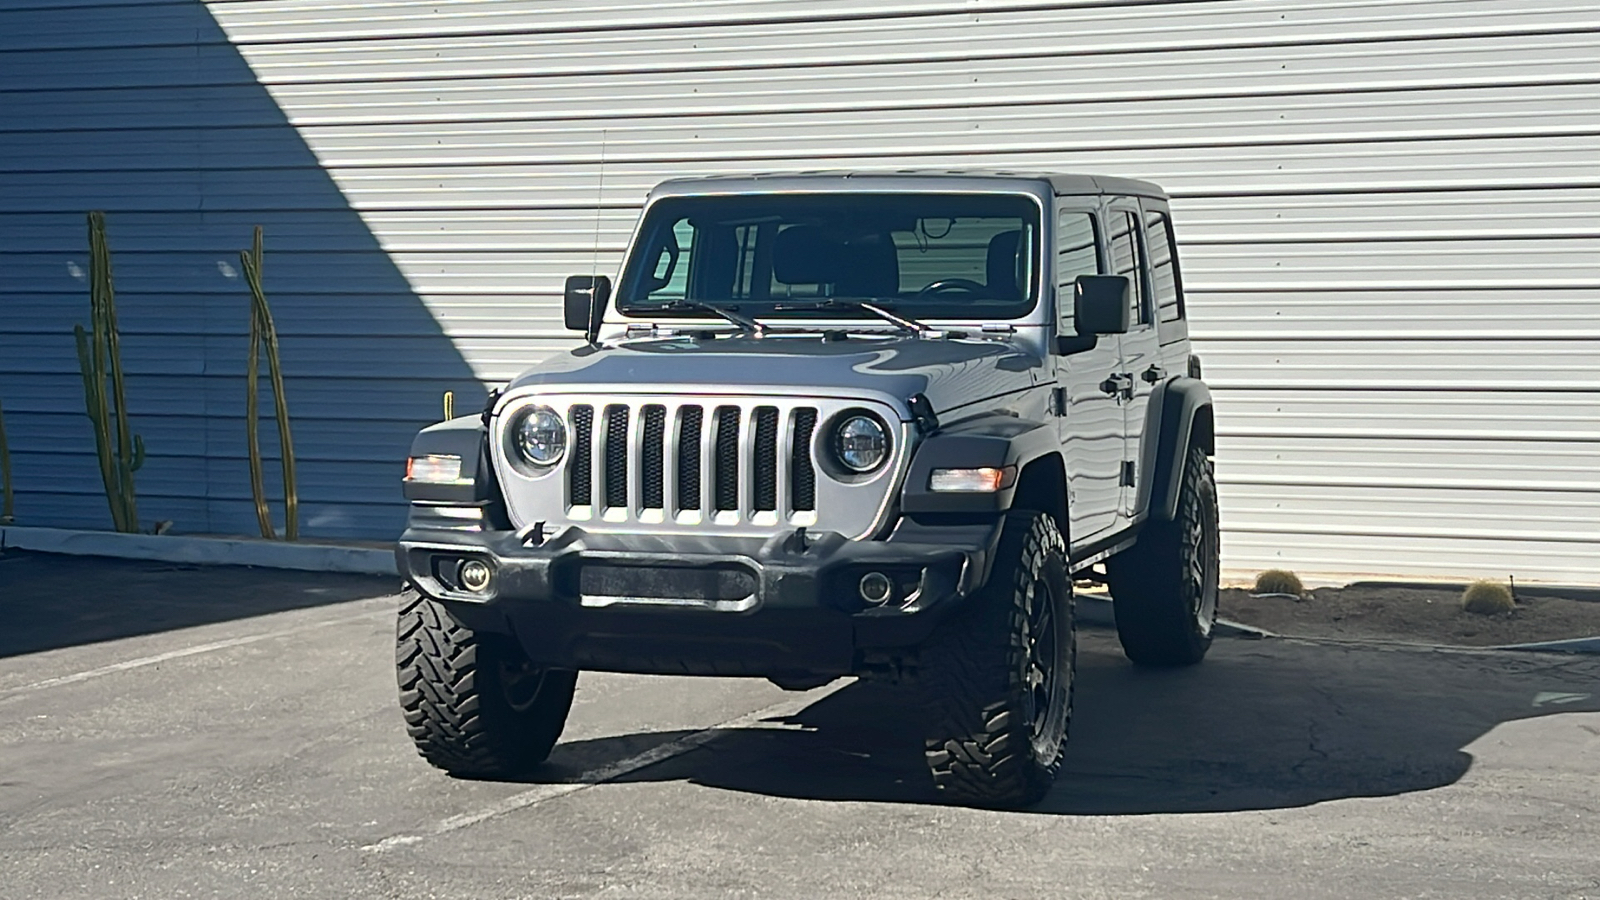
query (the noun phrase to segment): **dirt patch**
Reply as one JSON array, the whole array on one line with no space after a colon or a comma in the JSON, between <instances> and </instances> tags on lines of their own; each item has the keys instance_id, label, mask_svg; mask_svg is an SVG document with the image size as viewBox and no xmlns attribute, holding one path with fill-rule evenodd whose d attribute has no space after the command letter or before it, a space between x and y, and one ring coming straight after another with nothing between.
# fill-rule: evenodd
<instances>
[{"instance_id":1,"label":"dirt patch","mask_svg":"<svg viewBox=\"0 0 1600 900\"><path fill-rule=\"evenodd\" d=\"M1600 602L1547 596L1520 596L1517 608L1507 615L1485 616L1462 611L1460 588L1399 587L1358 584L1342 588L1316 588L1298 600L1271 596L1253 597L1244 589L1222 590L1219 613L1225 618L1287 636L1394 640L1477 647L1600 636Z\"/></svg>"}]
</instances>

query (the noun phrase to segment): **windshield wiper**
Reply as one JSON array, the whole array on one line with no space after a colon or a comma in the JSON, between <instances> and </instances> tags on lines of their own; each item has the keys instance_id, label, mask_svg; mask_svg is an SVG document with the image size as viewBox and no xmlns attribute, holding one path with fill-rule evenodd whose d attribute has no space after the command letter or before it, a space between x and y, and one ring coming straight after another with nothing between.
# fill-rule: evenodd
<instances>
[{"instance_id":1,"label":"windshield wiper","mask_svg":"<svg viewBox=\"0 0 1600 900\"><path fill-rule=\"evenodd\" d=\"M758 336L767 330L767 326L737 311L702 301L692 300L679 300L646 307L635 306L635 311L674 311L699 310L713 313L740 327L744 332L752 336Z\"/></svg>"},{"instance_id":2,"label":"windshield wiper","mask_svg":"<svg viewBox=\"0 0 1600 900\"><path fill-rule=\"evenodd\" d=\"M865 300L838 298L830 298L816 303L802 304L784 304L773 307L777 311L790 311L823 310L841 308L863 310L915 334L920 334L932 330L929 326L921 322Z\"/></svg>"}]
</instances>

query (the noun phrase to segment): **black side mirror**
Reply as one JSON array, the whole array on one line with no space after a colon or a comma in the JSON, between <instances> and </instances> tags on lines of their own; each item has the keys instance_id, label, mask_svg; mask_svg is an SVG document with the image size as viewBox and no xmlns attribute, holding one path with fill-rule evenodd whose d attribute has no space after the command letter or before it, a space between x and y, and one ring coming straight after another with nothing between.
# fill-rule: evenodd
<instances>
[{"instance_id":1,"label":"black side mirror","mask_svg":"<svg viewBox=\"0 0 1600 900\"><path fill-rule=\"evenodd\" d=\"M1125 334L1130 328L1129 278L1117 275L1079 275L1075 281L1073 292L1075 335L1056 337L1056 353L1062 356L1095 348L1099 335Z\"/></svg>"},{"instance_id":2,"label":"black side mirror","mask_svg":"<svg viewBox=\"0 0 1600 900\"><path fill-rule=\"evenodd\" d=\"M609 277L601 275L576 275L566 278L564 289L564 324L567 329L584 332L587 340L593 343L598 333L600 321L610 297L611 285Z\"/></svg>"}]
</instances>

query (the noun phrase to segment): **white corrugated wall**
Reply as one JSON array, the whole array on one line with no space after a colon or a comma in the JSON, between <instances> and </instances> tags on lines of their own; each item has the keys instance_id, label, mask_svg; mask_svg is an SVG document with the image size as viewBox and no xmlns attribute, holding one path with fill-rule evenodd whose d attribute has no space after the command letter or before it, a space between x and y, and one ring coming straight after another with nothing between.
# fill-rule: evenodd
<instances>
[{"instance_id":1,"label":"white corrugated wall","mask_svg":"<svg viewBox=\"0 0 1600 900\"><path fill-rule=\"evenodd\" d=\"M1155 180L1172 192L1197 346L1216 392L1226 565L1235 574L1283 564L1309 575L1498 576L1600 584L1600 4L1579 2L1212 0L1208 2L987 2L924 0L640 2L216 0L203 4L332 181L473 372L498 381L570 340L559 330L557 295L562 275L615 265L643 192L664 176L812 168L1005 167L1123 174ZM129 17L185 16L199 7L198 3L129 2L73 12L73 47L114 46ZM107 97L102 116L121 117L116 157L168 154L172 143ZM200 92L189 134L202 143L232 125L224 95ZM183 47L91 61L82 79L110 66L186 66ZM227 139L238 166L270 168L273 149Z\"/></svg>"}]
</instances>

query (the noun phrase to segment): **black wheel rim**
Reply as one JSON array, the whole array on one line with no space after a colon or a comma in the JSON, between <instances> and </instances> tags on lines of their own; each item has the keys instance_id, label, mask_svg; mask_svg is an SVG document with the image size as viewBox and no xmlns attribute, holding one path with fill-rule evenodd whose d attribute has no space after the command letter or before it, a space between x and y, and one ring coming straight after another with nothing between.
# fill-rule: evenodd
<instances>
[{"instance_id":1,"label":"black wheel rim","mask_svg":"<svg viewBox=\"0 0 1600 900\"><path fill-rule=\"evenodd\" d=\"M1036 746L1056 729L1054 719L1060 712L1056 700L1062 689L1061 653L1057 598L1047 579L1034 579L1030 587L1027 610L1027 625L1024 638L1026 652L1023 678L1024 710L1030 723L1031 736Z\"/></svg>"},{"instance_id":2,"label":"black wheel rim","mask_svg":"<svg viewBox=\"0 0 1600 900\"><path fill-rule=\"evenodd\" d=\"M1199 514L1191 524L1190 544L1195 550L1190 560L1190 578L1194 586L1194 613L1200 635L1209 635L1214 625L1218 607L1218 591L1220 568L1220 552L1215 499L1202 493Z\"/></svg>"},{"instance_id":3,"label":"black wheel rim","mask_svg":"<svg viewBox=\"0 0 1600 900\"><path fill-rule=\"evenodd\" d=\"M527 659L513 660L502 660L498 663L497 672L505 701L515 711L524 712L533 706L537 700L545 671L534 667Z\"/></svg>"}]
</instances>

